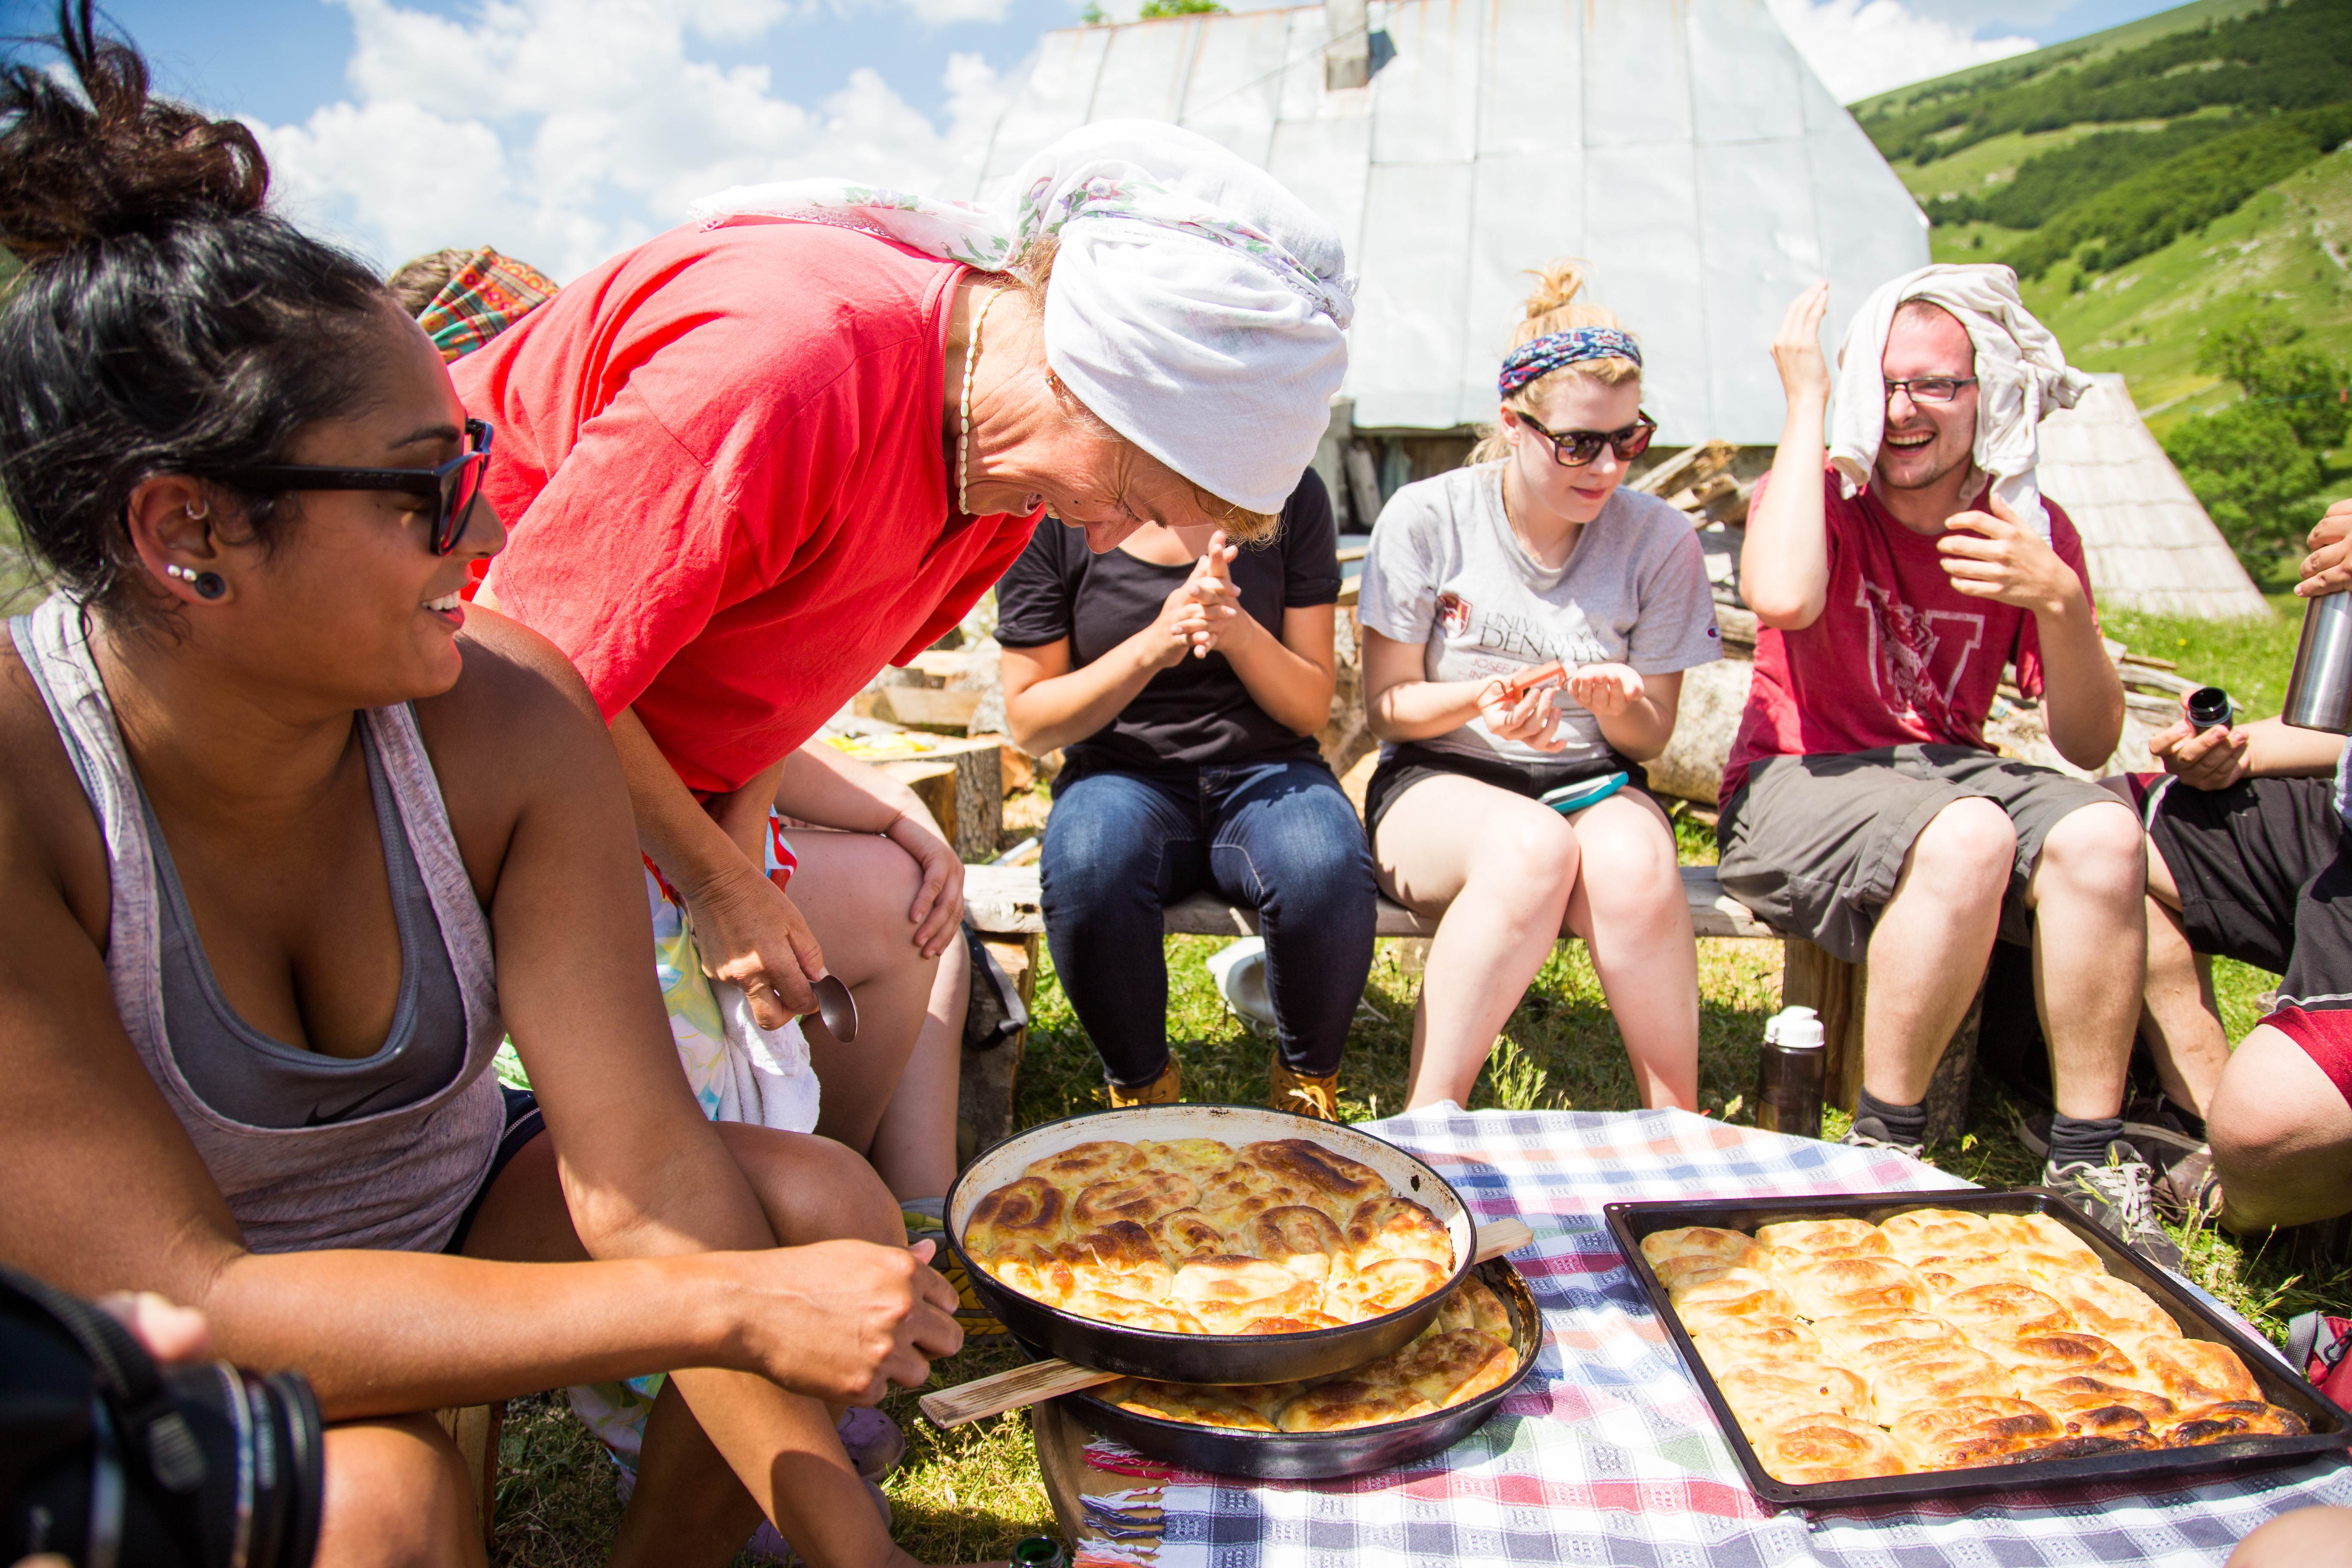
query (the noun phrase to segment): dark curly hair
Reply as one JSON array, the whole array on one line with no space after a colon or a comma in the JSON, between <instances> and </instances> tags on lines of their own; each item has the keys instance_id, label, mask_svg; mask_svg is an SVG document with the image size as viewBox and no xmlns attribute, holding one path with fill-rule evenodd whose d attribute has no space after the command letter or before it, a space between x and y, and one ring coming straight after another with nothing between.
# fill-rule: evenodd
<instances>
[{"instance_id":1,"label":"dark curly hair","mask_svg":"<svg viewBox=\"0 0 2352 1568\"><path fill-rule=\"evenodd\" d=\"M96 31L90 0L60 0L56 36L37 42L62 55L79 92L21 53L0 68L0 242L26 265L0 301L0 482L27 548L76 600L119 603L131 552L126 510L133 488L160 473L206 477L238 465L274 460L304 426L356 413L371 400L372 335L389 314L389 296L364 265L266 212L268 162L247 128L151 95L148 67L129 42ZM249 537L269 546L288 519L283 506L231 494Z\"/></svg>"}]
</instances>

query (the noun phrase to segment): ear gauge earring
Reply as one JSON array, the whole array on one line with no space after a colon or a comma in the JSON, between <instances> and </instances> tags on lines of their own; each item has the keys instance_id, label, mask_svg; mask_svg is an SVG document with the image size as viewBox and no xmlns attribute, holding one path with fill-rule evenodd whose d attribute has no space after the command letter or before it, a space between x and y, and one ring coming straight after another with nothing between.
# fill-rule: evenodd
<instances>
[{"instance_id":1,"label":"ear gauge earring","mask_svg":"<svg viewBox=\"0 0 2352 1568\"><path fill-rule=\"evenodd\" d=\"M226 582L218 574L210 571L199 573L173 563L165 563L166 576L189 583L200 596L208 600L217 600L226 593Z\"/></svg>"}]
</instances>

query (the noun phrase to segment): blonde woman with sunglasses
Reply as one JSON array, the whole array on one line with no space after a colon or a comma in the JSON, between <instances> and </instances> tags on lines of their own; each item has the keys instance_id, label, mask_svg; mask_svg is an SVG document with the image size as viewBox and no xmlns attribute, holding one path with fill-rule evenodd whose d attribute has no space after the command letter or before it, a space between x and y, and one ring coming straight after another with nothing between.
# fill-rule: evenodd
<instances>
[{"instance_id":1,"label":"blonde woman with sunglasses","mask_svg":"<svg viewBox=\"0 0 2352 1568\"><path fill-rule=\"evenodd\" d=\"M1380 882L1399 902L1440 918L1414 1018L1407 1107L1468 1100L1502 1026L1560 935L1584 939L1623 1036L1642 1105L1696 1107L1697 1007L1695 942L1668 820L1643 787L1638 763L1663 752L1675 728L1682 670L1717 658L1720 644L1701 553L1686 518L1661 500L1620 488L1656 427L1641 408L1641 349L1608 310L1579 302L1580 264L1559 260L1542 269L1498 378L1499 423L1465 468L1402 488L1383 508L1367 556L1360 606L1370 724L1384 746L1365 802Z\"/></svg>"}]
</instances>

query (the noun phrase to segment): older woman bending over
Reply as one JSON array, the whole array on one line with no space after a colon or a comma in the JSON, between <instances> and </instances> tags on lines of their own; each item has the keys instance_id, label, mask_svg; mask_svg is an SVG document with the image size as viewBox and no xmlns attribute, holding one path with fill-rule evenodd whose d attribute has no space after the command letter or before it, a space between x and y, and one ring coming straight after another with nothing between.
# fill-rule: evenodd
<instances>
[{"instance_id":1,"label":"older woman bending over","mask_svg":"<svg viewBox=\"0 0 2352 1568\"><path fill-rule=\"evenodd\" d=\"M649 941L625 787L593 703L560 654L510 623L462 610L457 590L504 534L478 494L491 432L468 420L432 346L359 265L262 212L268 171L247 132L148 98L138 57L91 34L87 7L63 44L87 100L28 64L0 78L0 230L28 267L0 308L0 478L24 535L59 588L0 648L0 1258L87 1293L150 1289L204 1310L224 1356L307 1372L331 1422L321 1563L482 1562L460 1465L429 1410L670 1368L614 1561L723 1563L764 1511L814 1563L902 1562L835 1434L838 1405L873 1401L959 1344L952 1292L904 1242L894 1203L863 1163L832 1142L704 1121L685 1087L642 955ZM506 1097L484 1069L509 1031L540 1097Z\"/></svg>"},{"instance_id":2,"label":"older woman bending over","mask_svg":"<svg viewBox=\"0 0 2352 1568\"><path fill-rule=\"evenodd\" d=\"M817 179L728 191L697 205L699 218L593 269L455 368L467 411L501 427L500 461L487 492L513 528L511 545L488 570L483 596L559 646L580 670L621 748L641 843L680 902L703 969L742 988L757 1024L772 1030L814 1009L810 983L831 962L786 891L764 875L761 826L785 760L888 661L906 662L958 621L1019 554L1045 510L1105 551L1148 521L1262 538L1314 452L1344 369L1349 300L1337 234L1269 176L1208 140L1169 125L1111 121L1081 127L1029 159L992 211ZM931 1106L933 1170L902 1160L890 1173L903 1197L937 1197L952 1173L955 1047L910 1058L916 1030L893 1029L845 1049L805 1020L824 1097L817 1129L862 1151ZM961 868L932 857L890 940L902 945L937 900L960 899ZM920 860L926 828L911 815L891 831Z\"/></svg>"}]
</instances>

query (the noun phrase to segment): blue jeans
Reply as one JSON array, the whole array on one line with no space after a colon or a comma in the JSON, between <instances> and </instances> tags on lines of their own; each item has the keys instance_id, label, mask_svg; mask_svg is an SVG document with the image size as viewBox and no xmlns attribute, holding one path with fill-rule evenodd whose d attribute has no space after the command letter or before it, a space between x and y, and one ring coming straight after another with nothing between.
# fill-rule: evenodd
<instances>
[{"instance_id":1,"label":"blue jeans","mask_svg":"<svg viewBox=\"0 0 2352 1568\"><path fill-rule=\"evenodd\" d=\"M1377 889L1364 831L1329 770L1317 761L1132 771L1092 771L1057 788L1042 852L1043 909L1058 980L1117 1085L1134 1089L1155 1081L1168 1062L1162 907L1206 889L1257 911L1267 947L1267 979L1281 1058L1296 1072L1321 1076L1336 1071L1372 958Z\"/></svg>"}]
</instances>

